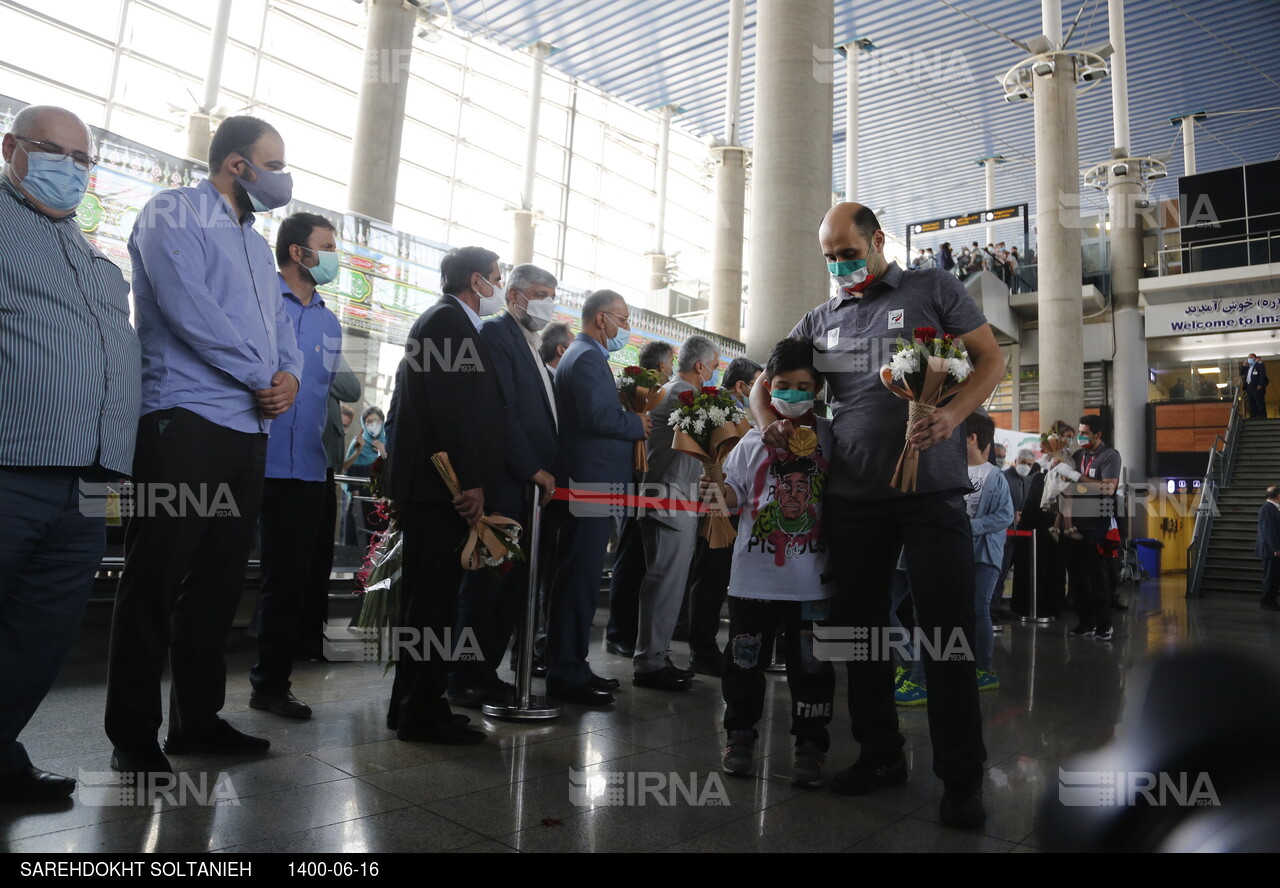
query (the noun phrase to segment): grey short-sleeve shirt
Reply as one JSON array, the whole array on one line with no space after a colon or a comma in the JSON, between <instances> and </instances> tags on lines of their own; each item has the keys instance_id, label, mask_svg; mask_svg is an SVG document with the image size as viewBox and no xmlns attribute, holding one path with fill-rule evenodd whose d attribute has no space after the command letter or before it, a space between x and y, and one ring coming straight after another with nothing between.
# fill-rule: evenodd
<instances>
[{"instance_id":1,"label":"grey short-sleeve shirt","mask_svg":"<svg viewBox=\"0 0 1280 888\"><path fill-rule=\"evenodd\" d=\"M860 298L840 295L809 311L789 335L809 339L814 345L816 366L826 377L834 419L835 449L827 481L830 495L859 499L881 499L904 495L890 485L904 443L908 404L885 388L878 377L879 368L890 361L897 337L910 338L915 327L932 326L940 333L966 334L987 324L984 315L956 277L941 269L931 268L905 271L894 262L881 279L869 285ZM916 492L969 491L964 423L960 424L949 439L922 452Z\"/></svg>"}]
</instances>

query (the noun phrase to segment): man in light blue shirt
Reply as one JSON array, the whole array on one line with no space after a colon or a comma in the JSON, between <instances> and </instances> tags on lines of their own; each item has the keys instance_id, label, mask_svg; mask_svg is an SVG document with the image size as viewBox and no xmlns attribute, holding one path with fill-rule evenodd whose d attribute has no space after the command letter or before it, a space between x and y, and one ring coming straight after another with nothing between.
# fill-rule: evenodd
<instances>
[{"instance_id":1,"label":"man in light blue shirt","mask_svg":"<svg viewBox=\"0 0 1280 888\"><path fill-rule=\"evenodd\" d=\"M111 764L116 770L137 775L173 773L156 739L163 720L159 683L167 659L172 680L166 753L263 753L270 742L240 733L218 716L225 699L224 642L237 608L261 500L267 439L271 421L292 407L304 366L282 298L270 248L254 227L254 214L288 204L292 189L282 137L271 125L250 116L225 119L210 143L209 178L194 187L167 189L154 196L141 210L129 240L137 327L142 349L142 408L133 473L141 494L125 534L126 559L113 617L105 724L115 749Z\"/></svg>"},{"instance_id":2,"label":"man in light blue shirt","mask_svg":"<svg viewBox=\"0 0 1280 888\"><path fill-rule=\"evenodd\" d=\"M292 407L272 423L268 445L260 524L261 589L258 605L258 659L250 674L251 685L250 708L269 711L286 718L307 719L312 710L290 692L290 679L298 636L302 602L311 577L310 566L324 534L332 539L333 525L323 526L326 494L332 500L332 489L327 480L328 456L323 443L330 391L338 365L342 341L341 325L316 288L332 281L339 271L334 227L325 217L309 213L294 213L281 224L276 240L280 296L304 360L300 391Z\"/></svg>"}]
</instances>

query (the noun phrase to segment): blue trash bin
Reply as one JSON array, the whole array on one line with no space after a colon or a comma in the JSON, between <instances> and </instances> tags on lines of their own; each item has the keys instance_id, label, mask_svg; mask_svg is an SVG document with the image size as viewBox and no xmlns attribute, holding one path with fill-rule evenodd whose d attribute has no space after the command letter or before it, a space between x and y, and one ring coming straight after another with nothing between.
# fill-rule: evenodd
<instances>
[{"instance_id":1,"label":"blue trash bin","mask_svg":"<svg viewBox=\"0 0 1280 888\"><path fill-rule=\"evenodd\" d=\"M1149 576L1157 578L1161 576L1161 551L1164 545L1161 541L1148 538L1136 538L1134 541L1136 549L1136 555L1139 563Z\"/></svg>"}]
</instances>

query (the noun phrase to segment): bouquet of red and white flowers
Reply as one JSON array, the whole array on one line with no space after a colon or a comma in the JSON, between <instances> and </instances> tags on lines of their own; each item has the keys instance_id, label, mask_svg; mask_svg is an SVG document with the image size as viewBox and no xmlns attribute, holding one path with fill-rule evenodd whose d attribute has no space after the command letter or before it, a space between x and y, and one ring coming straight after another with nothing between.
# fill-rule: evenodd
<instances>
[{"instance_id":1,"label":"bouquet of red and white flowers","mask_svg":"<svg viewBox=\"0 0 1280 888\"><path fill-rule=\"evenodd\" d=\"M616 375L615 380L620 400L625 409L636 414L646 414L659 405L663 397L661 381L656 371L636 366L628 366ZM644 472L648 470L646 442L638 439L635 443L634 464L635 471Z\"/></svg>"},{"instance_id":2,"label":"bouquet of red and white flowers","mask_svg":"<svg viewBox=\"0 0 1280 888\"><path fill-rule=\"evenodd\" d=\"M465 570L477 570L487 567L505 573L512 569L514 561L526 559L518 542L522 532L522 526L515 520L499 515L484 514L470 530L462 545L461 564ZM440 452L432 455L431 460L453 497L461 495L461 487L447 453Z\"/></svg>"},{"instance_id":3,"label":"bouquet of red and white flowers","mask_svg":"<svg viewBox=\"0 0 1280 888\"><path fill-rule=\"evenodd\" d=\"M961 341L950 333L939 334L934 327L914 328L912 341L897 340L891 362L880 369L880 378L883 384L896 395L910 402L905 437L910 438L917 422L932 413L963 386L973 370ZM920 453L908 443L904 446L890 484L903 492L915 491Z\"/></svg>"},{"instance_id":4,"label":"bouquet of red and white flowers","mask_svg":"<svg viewBox=\"0 0 1280 888\"><path fill-rule=\"evenodd\" d=\"M750 429L746 413L727 392L714 386L707 386L697 392L685 391L678 396L682 406L672 412L668 423L674 430L672 449L692 455L705 465L708 478L717 485L723 484L723 462L735 445ZM731 544L737 535L728 517L722 510L711 509L702 532L711 548L721 548Z\"/></svg>"}]
</instances>

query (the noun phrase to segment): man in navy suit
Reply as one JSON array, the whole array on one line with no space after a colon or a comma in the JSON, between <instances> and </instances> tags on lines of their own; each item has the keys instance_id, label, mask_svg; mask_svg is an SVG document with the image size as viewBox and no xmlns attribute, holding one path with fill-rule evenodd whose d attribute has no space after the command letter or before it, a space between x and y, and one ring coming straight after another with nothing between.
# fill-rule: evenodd
<instances>
[{"instance_id":1,"label":"man in navy suit","mask_svg":"<svg viewBox=\"0 0 1280 888\"><path fill-rule=\"evenodd\" d=\"M1280 593L1280 486L1271 486L1266 489L1267 500L1262 506L1258 515L1258 528L1255 554L1263 560L1263 570L1261 609L1280 612L1280 602L1276 601Z\"/></svg>"},{"instance_id":2,"label":"man in navy suit","mask_svg":"<svg viewBox=\"0 0 1280 888\"><path fill-rule=\"evenodd\" d=\"M557 280L551 273L526 263L513 269L508 278L505 312L485 320L479 333L490 355L507 410L505 471L490 510L520 521L525 530L524 543L530 539L534 485L538 488L544 506L554 491L554 470L556 451L556 411L551 374L539 355L540 332L554 314ZM486 570L467 572L462 582L454 639L470 626L481 652L481 660L451 663L448 699L454 705L477 709L485 702L506 703L509 689L495 673L512 638L528 589L528 563L520 562L505 575Z\"/></svg>"},{"instance_id":3,"label":"man in navy suit","mask_svg":"<svg viewBox=\"0 0 1280 888\"><path fill-rule=\"evenodd\" d=\"M465 727L465 718L454 717L445 698L449 664L437 651L454 626L459 588L463 575L458 549L468 531L498 499L504 477L506 412L495 363L480 334L481 315L495 313L503 303L498 254L477 246L452 249L441 262L442 298L419 317L412 327L398 371L387 426L390 454L383 481L385 495L395 503L398 524L404 533L401 601L397 660L387 723L400 740L455 744L483 741L485 734ZM437 452L447 452L462 491L453 497L430 459Z\"/></svg>"},{"instance_id":4,"label":"man in navy suit","mask_svg":"<svg viewBox=\"0 0 1280 888\"><path fill-rule=\"evenodd\" d=\"M1251 418L1263 418L1267 417L1266 398L1266 391L1268 380L1265 365L1258 359L1256 354L1251 353L1241 369L1241 376L1247 399Z\"/></svg>"},{"instance_id":5,"label":"man in navy suit","mask_svg":"<svg viewBox=\"0 0 1280 888\"><path fill-rule=\"evenodd\" d=\"M556 370L556 406L559 422L556 482L559 487L604 490L630 487L634 462L634 441L647 439L651 426L650 418L627 411L620 403L607 355L623 348L630 338L629 309L624 299L614 291L598 290L589 295L582 309L582 330L568 348ZM590 633L601 586L604 556L610 535L611 516L597 505L574 503L569 506L553 502L559 528L557 567L551 590L547 641L547 693L564 701L592 705L610 705L615 698L607 691L614 681L593 675L587 662Z\"/></svg>"}]
</instances>

